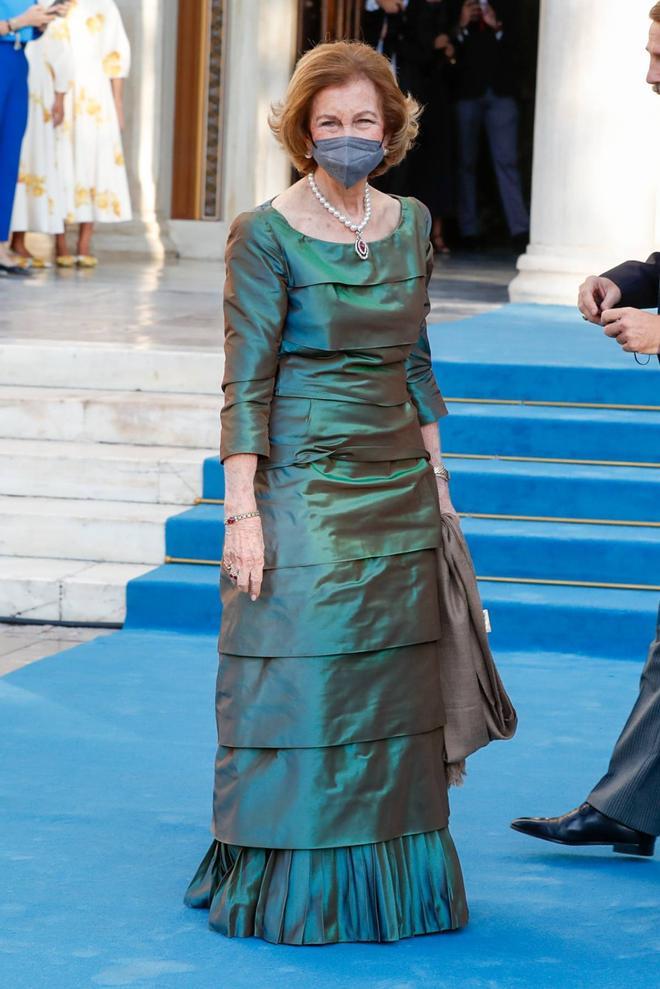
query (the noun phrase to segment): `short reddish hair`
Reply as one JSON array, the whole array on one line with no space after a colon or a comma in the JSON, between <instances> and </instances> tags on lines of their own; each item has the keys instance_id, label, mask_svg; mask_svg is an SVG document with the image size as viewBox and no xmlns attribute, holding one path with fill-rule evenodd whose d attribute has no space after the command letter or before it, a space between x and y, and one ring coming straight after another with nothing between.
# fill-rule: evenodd
<instances>
[{"instance_id":1,"label":"short reddish hair","mask_svg":"<svg viewBox=\"0 0 660 989\"><path fill-rule=\"evenodd\" d=\"M327 87L345 84L357 78L367 78L374 84L380 99L388 151L386 157L370 175L377 176L400 162L405 156L417 137L422 106L409 94L404 95L396 82L389 60L370 46L361 41L340 41L320 43L308 51L299 59L282 102L272 105L269 122L272 131L299 173L304 175L314 170L316 162L305 157L310 136L309 123L312 102L317 93Z\"/></svg>"},{"instance_id":2,"label":"short reddish hair","mask_svg":"<svg viewBox=\"0 0 660 989\"><path fill-rule=\"evenodd\" d=\"M660 24L660 1L653 6L650 12L651 19Z\"/></svg>"}]
</instances>

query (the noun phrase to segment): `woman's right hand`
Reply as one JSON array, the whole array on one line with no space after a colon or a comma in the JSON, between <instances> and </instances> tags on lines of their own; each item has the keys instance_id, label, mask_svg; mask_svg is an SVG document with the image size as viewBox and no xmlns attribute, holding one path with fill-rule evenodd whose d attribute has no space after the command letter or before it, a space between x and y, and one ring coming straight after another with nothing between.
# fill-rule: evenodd
<instances>
[{"instance_id":1,"label":"woman's right hand","mask_svg":"<svg viewBox=\"0 0 660 989\"><path fill-rule=\"evenodd\" d=\"M57 12L53 12L39 3L35 3L21 14L20 16L12 19L12 23L21 28L28 27L35 27L39 29L43 29L59 16Z\"/></svg>"},{"instance_id":2,"label":"woman's right hand","mask_svg":"<svg viewBox=\"0 0 660 989\"><path fill-rule=\"evenodd\" d=\"M225 527L223 554L223 561L226 571L232 571L237 574L236 584L239 591L250 594L251 600L255 601L260 595L263 577L264 557L264 543L261 519L257 517L242 519Z\"/></svg>"}]
</instances>

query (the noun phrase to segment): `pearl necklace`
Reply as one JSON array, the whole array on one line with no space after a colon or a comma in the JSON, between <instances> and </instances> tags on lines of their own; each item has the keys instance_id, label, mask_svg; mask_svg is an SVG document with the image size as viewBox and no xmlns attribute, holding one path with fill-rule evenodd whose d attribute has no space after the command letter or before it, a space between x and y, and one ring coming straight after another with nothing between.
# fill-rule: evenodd
<instances>
[{"instance_id":1,"label":"pearl necklace","mask_svg":"<svg viewBox=\"0 0 660 989\"><path fill-rule=\"evenodd\" d=\"M363 203L364 207L364 218L358 225L332 205L321 193L311 173L307 176L311 190L322 206L353 232L355 232L356 236L354 248L357 254L363 260L367 259L369 255L368 245L362 237L362 232L371 218L371 203L369 185L365 184Z\"/></svg>"}]
</instances>

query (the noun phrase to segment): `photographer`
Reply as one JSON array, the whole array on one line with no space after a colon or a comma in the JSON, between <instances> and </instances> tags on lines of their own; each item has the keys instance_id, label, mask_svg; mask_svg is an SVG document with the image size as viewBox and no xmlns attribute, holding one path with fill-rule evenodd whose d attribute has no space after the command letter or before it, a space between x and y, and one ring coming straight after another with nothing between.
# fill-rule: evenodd
<instances>
[{"instance_id":1,"label":"photographer","mask_svg":"<svg viewBox=\"0 0 660 989\"><path fill-rule=\"evenodd\" d=\"M458 212L460 232L466 246L475 246L480 234L477 201L477 170L480 134L485 127L503 208L513 245L521 252L527 246L529 230L529 215L524 200L518 160L518 125L519 113L517 101L519 82L516 66L519 47L516 42L518 16L516 0L493 0L492 4L484 0L459 0L454 7L457 67L456 104L459 156L459 195Z\"/></svg>"}]
</instances>

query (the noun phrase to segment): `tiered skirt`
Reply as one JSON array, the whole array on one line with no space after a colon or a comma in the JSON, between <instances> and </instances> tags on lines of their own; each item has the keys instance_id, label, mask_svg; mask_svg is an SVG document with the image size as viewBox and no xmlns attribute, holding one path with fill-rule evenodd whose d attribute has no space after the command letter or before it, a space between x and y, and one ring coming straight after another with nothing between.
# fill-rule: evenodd
<instances>
[{"instance_id":1,"label":"tiered skirt","mask_svg":"<svg viewBox=\"0 0 660 989\"><path fill-rule=\"evenodd\" d=\"M440 521L434 476L424 458L369 462L328 458L311 463L257 472L256 489L267 547L262 596L254 603L222 574L223 615L216 701L218 737L212 827L214 840L186 893L187 905L208 909L211 928L229 936L259 936L274 943L315 944L342 941L390 941L419 934L453 930L467 923L467 911L460 867L448 828L448 805L438 642L441 634L437 588Z\"/></svg>"}]
</instances>

